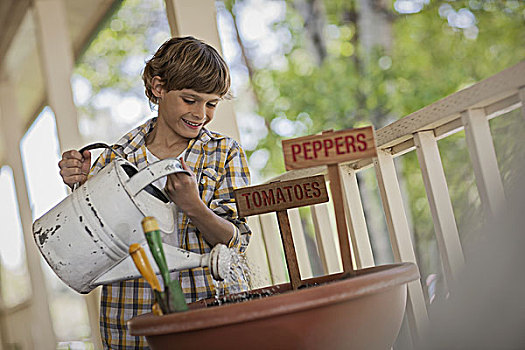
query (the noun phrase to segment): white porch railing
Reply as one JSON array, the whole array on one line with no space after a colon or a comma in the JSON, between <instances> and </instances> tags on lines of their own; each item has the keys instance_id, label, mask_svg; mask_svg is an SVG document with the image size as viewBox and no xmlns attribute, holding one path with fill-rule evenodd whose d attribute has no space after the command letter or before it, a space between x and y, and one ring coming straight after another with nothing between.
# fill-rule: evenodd
<instances>
[{"instance_id":1,"label":"white porch railing","mask_svg":"<svg viewBox=\"0 0 525 350\"><path fill-rule=\"evenodd\" d=\"M376 131L376 140L378 151L378 157L340 165L344 185L347 216L351 246L358 268L375 265L357 181L356 173L373 166L376 174L395 262L416 262L416 255L394 165L394 158L416 149L435 230L436 239L444 270L445 280L449 282L455 279L464 264L464 257L441 159L437 145L438 140L464 129L468 148L485 217L490 217L505 208L505 197L488 120L521 107L525 119L525 61L430 105ZM264 246L250 248L250 256L256 249L266 249L255 254L268 256L268 267L272 284L284 282L287 277L277 223L272 221L274 215L265 215L250 218L250 225L254 228L255 238L264 240ZM311 207L319 254L325 273L332 273L342 270L337 238L333 230L327 204ZM415 341L425 328L428 320L426 305L422 287L418 280L408 284L407 318L411 334ZM287 172L268 181L287 180L326 173L326 166ZM306 245L296 243L296 249L303 279L311 275ZM290 211L295 242L304 242L299 222L298 211Z\"/></svg>"}]
</instances>

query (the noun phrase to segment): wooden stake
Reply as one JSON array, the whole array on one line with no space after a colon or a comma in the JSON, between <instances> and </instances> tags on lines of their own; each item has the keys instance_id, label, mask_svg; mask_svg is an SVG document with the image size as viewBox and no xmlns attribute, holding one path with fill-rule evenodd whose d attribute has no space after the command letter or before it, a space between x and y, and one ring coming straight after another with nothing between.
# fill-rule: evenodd
<instances>
[{"instance_id":1,"label":"wooden stake","mask_svg":"<svg viewBox=\"0 0 525 350\"><path fill-rule=\"evenodd\" d=\"M288 215L286 210L282 210L280 211L276 211L278 221L283 245L286 259L288 272L290 279L291 285L293 290L296 290L301 284L301 278L296 254L289 220Z\"/></svg>"},{"instance_id":2,"label":"wooden stake","mask_svg":"<svg viewBox=\"0 0 525 350\"><path fill-rule=\"evenodd\" d=\"M340 250L344 273L354 273L355 269L352 263L352 256L351 254L349 238L344 209L343 194L343 189L341 185L341 181L338 164L327 165L328 171L328 176L330 183L330 188L336 219Z\"/></svg>"}]
</instances>

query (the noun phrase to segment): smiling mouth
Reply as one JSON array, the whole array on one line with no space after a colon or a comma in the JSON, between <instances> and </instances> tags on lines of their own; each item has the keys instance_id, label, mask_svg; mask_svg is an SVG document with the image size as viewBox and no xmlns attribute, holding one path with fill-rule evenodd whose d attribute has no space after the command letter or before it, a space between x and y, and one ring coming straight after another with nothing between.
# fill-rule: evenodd
<instances>
[{"instance_id":1,"label":"smiling mouth","mask_svg":"<svg viewBox=\"0 0 525 350\"><path fill-rule=\"evenodd\" d=\"M202 125L204 123L197 123L191 122L183 118L181 118L187 125L193 128L196 128Z\"/></svg>"}]
</instances>

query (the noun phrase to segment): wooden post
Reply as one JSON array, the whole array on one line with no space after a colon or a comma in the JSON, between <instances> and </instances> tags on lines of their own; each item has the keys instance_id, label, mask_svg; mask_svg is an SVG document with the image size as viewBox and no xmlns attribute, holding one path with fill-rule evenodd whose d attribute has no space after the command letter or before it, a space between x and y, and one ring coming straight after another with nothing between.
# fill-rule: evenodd
<instances>
[{"instance_id":1,"label":"wooden post","mask_svg":"<svg viewBox=\"0 0 525 350\"><path fill-rule=\"evenodd\" d=\"M330 188L336 220L341 256L343 267L343 272L355 273L355 268L352 263L352 253L351 253L349 237L347 228L343 197L343 189L341 185L341 180L339 170L339 165L335 164L330 164L328 167L328 175L330 183Z\"/></svg>"},{"instance_id":2,"label":"wooden post","mask_svg":"<svg viewBox=\"0 0 525 350\"><path fill-rule=\"evenodd\" d=\"M276 211L280 231L284 249L288 272L293 290L297 290L301 283L301 278L294 244L289 220L288 215L286 210Z\"/></svg>"},{"instance_id":3,"label":"wooden post","mask_svg":"<svg viewBox=\"0 0 525 350\"><path fill-rule=\"evenodd\" d=\"M369 127L336 131L326 131L319 135L311 135L282 141L286 170L307 168L322 165L327 165L329 178L338 234L342 263L344 272L353 274L355 270L352 260L352 255L346 220L344 196L339 169L339 163L352 160L374 157L376 153L374 131L373 127Z\"/></svg>"},{"instance_id":4,"label":"wooden post","mask_svg":"<svg viewBox=\"0 0 525 350\"><path fill-rule=\"evenodd\" d=\"M323 174L318 176L281 182L274 182L269 184L263 185L240 188L234 191L238 214L243 217L276 211L287 265L287 268L291 283L292 289L297 289L301 283L301 277L291 230L290 222L288 217L287 210L293 208L320 203L329 201Z\"/></svg>"}]
</instances>

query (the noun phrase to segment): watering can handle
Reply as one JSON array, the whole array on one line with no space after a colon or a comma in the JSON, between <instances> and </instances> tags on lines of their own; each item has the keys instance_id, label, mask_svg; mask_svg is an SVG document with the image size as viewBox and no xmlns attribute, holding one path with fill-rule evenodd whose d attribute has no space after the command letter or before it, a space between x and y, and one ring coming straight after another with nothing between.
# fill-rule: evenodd
<instances>
[{"instance_id":1,"label":"watering can handle","mask_svg":"<svg viewBox=\"0 0 525 350\"><path fill-rule=\"evenodd\" d=\"M112 147L104 143L98 142L96 143L90 144L85 146L81 148L78 152L82 154L87 150L90 150L103 148L108 149L114 153L117 157L121 156ZM74 191L80 186L80 182L76 182L73 186L72 190Z\"/></svg>"},{"instance_id":2,"label":"watering can handle","mask_svg":"<svg viewBox=\"0 0 525 350\"><path fill-rule=\"evenodd\" d=\"M179 160L175 158L168 158L156 162L139 171L138 173L134 175L124 184L126 189L131 196L135 196L136 195L147 186L153 182L165 176L176 173L183 173L190 175L188 171L183 168Z\"/></svg>"}]
</instances>

